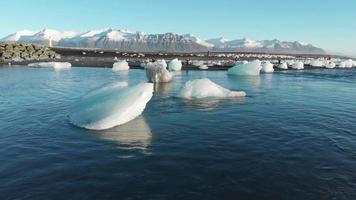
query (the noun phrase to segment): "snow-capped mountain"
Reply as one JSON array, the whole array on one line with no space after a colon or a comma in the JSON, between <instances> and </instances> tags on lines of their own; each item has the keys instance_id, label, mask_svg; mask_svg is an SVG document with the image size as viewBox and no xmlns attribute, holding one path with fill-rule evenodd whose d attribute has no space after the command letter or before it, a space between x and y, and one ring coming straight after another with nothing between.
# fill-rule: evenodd
<instances>
[{"instance_id":1,"label":"snow-capped mountain","mask_svg":"<svg viewBox=\"0 0 356 200\"><path fill-rule=\"evenodd\" d=\"M181 35L173 33L155 34L150 34L142 32L132 32L125 30L114 29L92 30L85 32L79 33L68 31L62 32L49 29L44 29L37 32L25 30L14 33L0 40L3 42L13 42L32 43L57 46L66 47L99 48L112 49L116 49L124 51L168 51L172 52L187 51L193 52L206 51L230 51L253 52L284 53L299 53L308 54L310 53L321 54L326 52L324 50L301 42L287 42L276 40L256 40L245 39L229 40L223 37L214 39L204 40L197 37L191 34L187 34Z\"/></svg>"}]
</instances>

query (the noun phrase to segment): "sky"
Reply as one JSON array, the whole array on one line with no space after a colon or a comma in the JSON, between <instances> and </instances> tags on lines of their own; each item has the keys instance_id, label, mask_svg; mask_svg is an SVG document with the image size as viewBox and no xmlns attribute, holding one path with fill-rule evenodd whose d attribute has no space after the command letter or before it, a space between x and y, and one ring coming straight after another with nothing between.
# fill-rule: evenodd
<instances>
[{"instance_id":1,"label":"sky","mask_svg":"<svg viewBox=\"0 0 356 200\"><path fill-rule=\"evenodd\" d=\"M230 39L247 38L257 40L276 38L285 41L300 41L312 44L334 53L356 56L356 0L350 0L54 0L16 0L6 1L0 0L0 38L4 37L16 31L25 29L36 30L47 28L63 31L85 31L95 29L111 28L126 29L133 31L141 31L149 33L158 33L173 32L181 34L186 33L191 33L203 39L215 38L223 36Z\"/></svg>"}]
</instances>

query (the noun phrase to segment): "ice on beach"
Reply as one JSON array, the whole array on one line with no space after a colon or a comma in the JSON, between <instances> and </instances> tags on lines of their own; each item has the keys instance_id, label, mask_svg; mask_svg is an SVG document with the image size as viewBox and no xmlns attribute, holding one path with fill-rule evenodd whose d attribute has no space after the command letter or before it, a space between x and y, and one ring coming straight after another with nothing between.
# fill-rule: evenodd
<instances>
[{"instance_id":1,"label":"ice on beach","mask_svg":"<svg viewBox=\"0 0 356 200\"><path fill-rule=\"evenodd\" d=\"M261 72L266 73L273 73L274 71L273 64L270 63L272 62L266 61L267 62L263 63L262 67Z\"/></svg>"},{"instance_id":2,"label":"ice on beach","mask_svg":"<svg viewBox=\"0 0 356 200\"><path fill-rule=\"evenodd\" d=\"M238 97L242 97L246 96L245 92L241 91L231 91L217 84L206 78L202 79L198 79L186 82L178 94L178 97L188 99L194 99L209 98L207 97L214 98L221 98Z\"/></svg>"},{"instance_id":3,"label":"ice on beach","mask_svg":"<svg viewBox=\"0 0 356 200\"><path fill-rule=\"evenodd\" d=\"M172 60L171 60L168 65L169 72L170 71L180 71L182 67L182 62L180 61L176 58Z\"/></svg>"},{"instance_id":4,"label":"ice on beach","mask_svg":"<svg viewBox=\"0 0 356 200\"><path fill-rule=\"evenodd\" d=\"M115 62L113 65L112 71L113 70L114 71L124 71L129 70L129 66L127 62L128 61L123 60L121 61Z\"/></svg>"},{"instance_id":5,"label":"ice on beach","mask_svg":"<svg viewBox=\"0 0 356 200\"><path fill-rule=\"evenodd\" d=\"M314 67L323 67L324 66L324 62L320 60L315 60L311 61L310 65Z\"/></svg>"},{"instance_id":6,"label":"ice on beach","mask_svg":"<svg viewBox=\"0 0 356 200\"><path fill-rule=\"evenodd\" d=\"M163 60L158 60L155 62L151 62L147 63L145 67L146 71L146 75L149 82L157 83L158 82L170 82L172 79L173 75L167 69L167 65L165 61Z\"/></svg>"},{"instance_id":7,"label":"ice on beach","mask_svg":"<svg viewBox=\"0 0 356 200\"><path fill-rule=\"evenodd\" d=\"M153 94L153 83L142 83L128 88L126 82L119 82L117 83L111 84L92 91L78 100L72 107L69 114L70 121L75 125L83 128L95 130L103 130L126 123L134 119L142 113Z\"/></svg>"},{"instance_id":8,"label":"ice on beach","mask_svg":"<svg viewBox=\"0 0 356 200\"><path fill-rule=\"evenodd\" d=\"M71 63L67 62L37 62L39 63L34 63L28 64L28 66L33 67L50 68L52 68L56 70L62 70L71 69Z\"/></svg>"},{"instance_id":9,"label":"ice on beach","mask_svg":"<svg viewBox=\"0 0 356 200\"><path fill-rule=\"evenodd\" d=\"M239 64L229 69L228 70L228 75L252 75L257 76L260 74L261 66L261 62L258 60L257 60L244 64Z\"/></svg>"},{"instance_id":10,"label":"ice on beach","mask_svg":"<svg viewBox=\"0 0 356 200\"><path fill-rule=\"evenodd\" d=\"M279 65L277 65L277 68L285 70L289 69L288 68L288 67L287 63L282 63Z\"/></svg>"},{"instance_id":11,"label":"ice on beach","mask_svg":"<svg viewBox=\"0 0 356 200\"><path fill-rule=\"evenodd\" d=\"M304 63L299 61L300 62L295 62L291 67L292 69L303 70L304 68Z\"/></svg>"}]
</instances>

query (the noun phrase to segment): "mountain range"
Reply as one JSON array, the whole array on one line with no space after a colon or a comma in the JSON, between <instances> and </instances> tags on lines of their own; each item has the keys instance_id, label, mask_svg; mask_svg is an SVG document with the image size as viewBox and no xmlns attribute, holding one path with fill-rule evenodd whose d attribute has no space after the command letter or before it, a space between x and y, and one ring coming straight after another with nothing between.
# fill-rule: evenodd
<instances>
[{"instance_id":1,"label":"mountain range","mask_svg":"<svg viewBox=\"0 0 356 200\"><path fill-rule=\"evenodd\" d=\"M132 32L125 30L114 29L92 30L84 32L60 31L48 29L44 29L39 31L22 30L9 35L1 39L0 42L7 42L30 43L40 44L52 46L69 47L92 48L115 49L123 51L136 51L149 52L153 51L178 52L200 52L204 51L231 52L252 52L298 54L325 54L324 50L315 46L301 42L295 41L296 42L282 41L276 39L272 40L252 40L244 38L242 39L230 40L223 37L205 40L199 38L191 34L184 34L182 35L174 33L152 34L141 32Z\"/></svg>"}]
</instances>

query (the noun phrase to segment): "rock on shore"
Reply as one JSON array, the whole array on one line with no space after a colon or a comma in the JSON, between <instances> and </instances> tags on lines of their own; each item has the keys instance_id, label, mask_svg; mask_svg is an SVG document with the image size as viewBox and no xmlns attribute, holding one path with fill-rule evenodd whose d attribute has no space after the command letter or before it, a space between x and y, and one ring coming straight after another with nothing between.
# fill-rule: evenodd
<instances>
[{"instance_id":1,"label":"rock on shore","mask_svg":"<svg viewBox=\"0 0 356 200\"><path fill-rule=\"evenodd\" d=\"M58 58L61 56L55 52L48 47L46 46L30 44L7 43L6 43L2 43L1 45L0 43L0 61L12 61L19 62L27 60L45 60Z\"/></svg>"}]
</instances>

